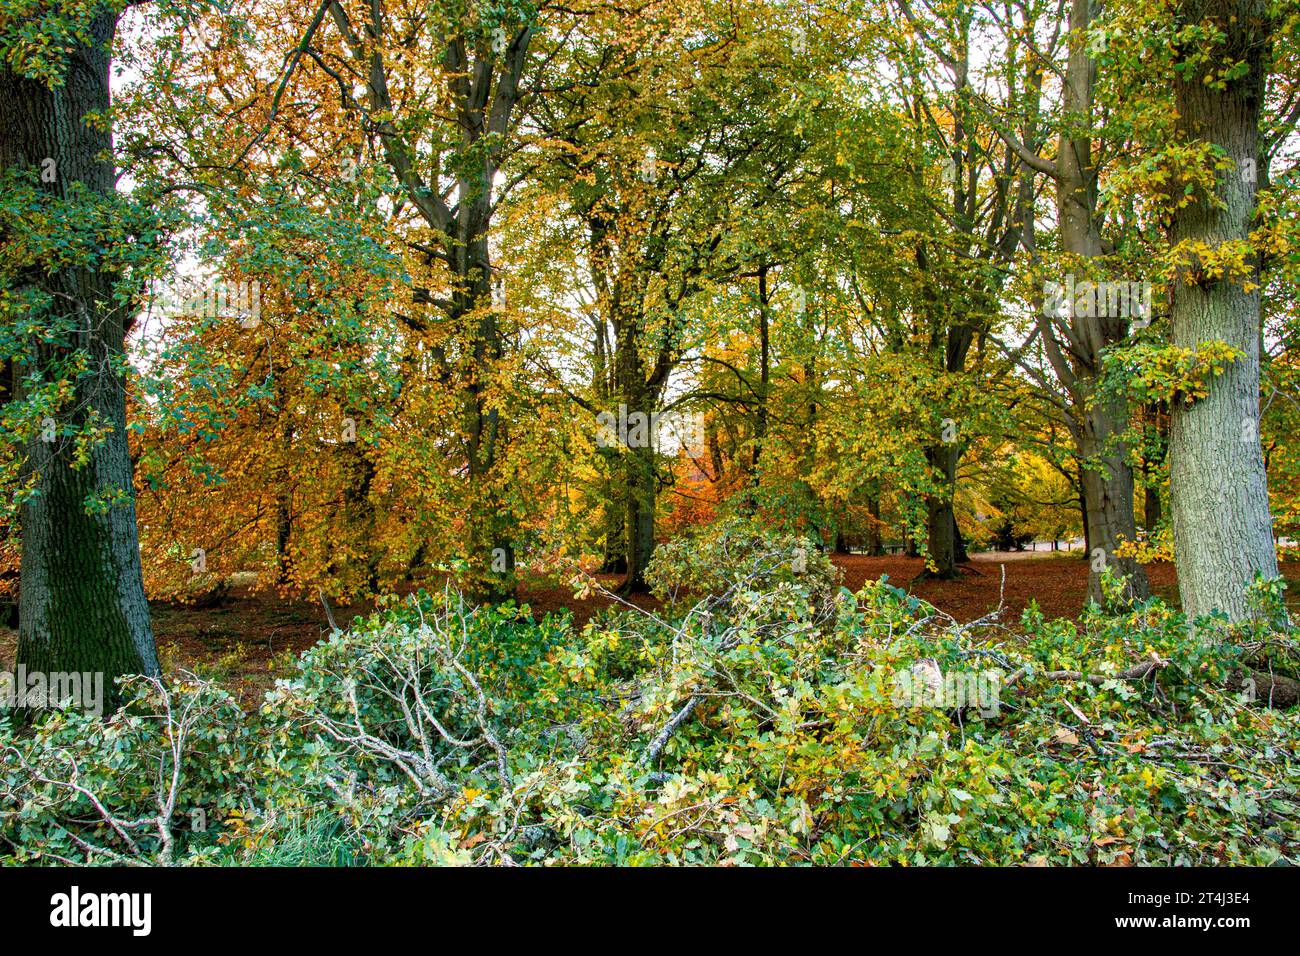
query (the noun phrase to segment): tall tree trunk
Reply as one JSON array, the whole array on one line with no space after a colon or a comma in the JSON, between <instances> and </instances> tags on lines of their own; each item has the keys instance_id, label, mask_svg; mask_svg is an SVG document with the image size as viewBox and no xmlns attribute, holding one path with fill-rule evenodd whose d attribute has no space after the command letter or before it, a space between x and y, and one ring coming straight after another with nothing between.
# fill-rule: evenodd
<instances>
[{"instance_id":1,"label":"tall tree trunk","mask_svg":"<svg viewBox=\"0 0 1300 956\"><path fill-rule=\"evenodd\" d=\"M1127 446L1119 439L1128 421L1121 409L1099 400L1096 405L1085 409L1079 443L1083 465L1081 475L1085 503L1086 537L1090 566L1088 598L1101 603L1103 597L1098 566L1104 564L1128 579L1131 597L1139 600L1150 595L1144 568L1131 557L1120 557L1117 552L1122 543L1136 541L1136 525L1134 513L1135 487L1133 470L1128 461Z\"/></svg>"},{"instance_id":2,"label":"tall tree trunk","mask_svg":"<svg viewBox=\"0 0 1300 956\"><path fill-rule=\"evenodd\" d=\"M1127 317L1081 314L1070 301L1066 316L1049 316L1039 308L1038 327L1049 364L1070 398L1070 427L1080 462L1080 504L1090 565L1089 600L1101 599L1099 564L1128 575L1130 596L1141 599L1150 593L1144 568L1113 553L1114 546L1135 536L1133 477L1126 449L1119 439L1129 422L1126 403L1101 396L1102 350L1127 335ZM1061 113L1055 160L1044 159L1037 151L1037 88L1022 132L1029 146L998 130L1024 163L1054 180L1059 240L1070 272L1080 271L1079 280L1094 278L1088 273L1104 253L1098 211L1098 173L1093 156L1097 70L1091 28L1101 8L1099 0L1072 0L1069 17L1068 54L1062 77ZM1033 215L1024 221L1024 246L1038 262ZM1098 563L1091 553L1100 547L1104 561Z\"/></svg>"},{"instance_id":3,"label":"tall tree trunk","mask_svg":"<svg viewBox=\"0 0 1300 956\"><path fill-rule=\"evenodd\" d=\"M871 519L868 524L866 554L875 557L885 555L881 530L882 526L880 520L881 508L879 494L868 497L868 512Z\"/></svg>"},{"instance_id":4,"label":"tall tree trunk","mask_svg":"<svg viewBox=\"0 0 1300 956\"><path fill-rule=\"evenodd\" d=\"M716 423L711 418L706 425L706 444L708 457L713 470L710 480L715 484L723 481L726 469L726 465Z\"/></svg>"},{"instance_id":5,"label":"tall tree trunk","mask_svg":"<svg viewBox=\"0 0 1300 956\"><path fill-rule=\"evenodd\" d=\"M1163 507L1160 491L1160 472L1167 459L1168 427L1168 409L1166 401L1150 402L1143 411L1150 422L1144 429L1144 445L1141 470L1144 494L1143 507L1143 526L1148 535L1155 533L1163 517Z\"/></svg>"},{"instance_id":6,"label":"tall tree trunk","mask_svg":"<svg viewBox=\"0 0 1300 956\"><path fill-rule=\"evenodd\" d=\"M625 579L620 589L624 593L646 591L645 571L653 554L655 542L654 537L656 502L655 452L652 442L649 447L630 448L624 455L627 468L626 559L627 564Z\"/></svg>"},{"instance_id":7,"label":"tall tree trunk","mask_svg":"<svg viewBox=\"0 0 1300 956\"><path fill-rule=\"evenodd\" d=\"M760 362L760 384L755 416L752 458L753 484L757 484L759 480L759 468L763 446L767 434L769 419L768 399L770 384L770 327L768 275L768 267L765 263L758 270Z\"/></svg>"},{"instance_id":8,"label":"tall tree trunk","mask_svg":"<svg viewBox=\"0 0 1300 956\"><path fill-rule=\"evenodd\" d=\"M158 661L143 587L125 413L124 352L131 309L116 304L117 275L91 267L64 266L29 278L70 321L72 346L88 355L91 373L78 381L64 421L51 442L38 433L28 445L23 475L34 480L36 494L27 499L20 510L22 550L18 662L33 671L102 671L106 680L128 673L158 673ZM0 162L5 168L38 166L50 158L57 175L45 188L57 199L68 200L76 183L93 195L111 197L115 192L111 131L108 127L110 47L116 28L116 14L106 13L94 18L86 43L72 48L63 84L52 89L0 67ZM85 466L73 468L76 439L65 434L93 423L112 429L93 449ZM47 367L67 354L57 343L38 343L25 358L36 367ZM25 399L22 377L16 365L13 387L16 400ZM89 507L92 501L108 501L107 508Z\"/></svg>"},{"instance_id":9,"label":"tall tree trunk","mask_svg":"<svg viewBox=\"0 0 1300 956\"><path fill-rule=\"evenodd\" d=\"M1235 622L1249 616L1245 590L1257 573L1271 579L1279 573L1259 433L1260 297L1258 276L1210 277L1197 262L1179 272L1173 289L1172 334L1174 345L1193 349L1200 343L1217 339L1236 347L1243 355L1210 383L1208 396L1189 404L1179 398L1172 402L1170 443L1171 509L1179 587L1184 610L1190 617L1220 610ZM1210 248L1247 241L1256 203L1255 165L1258 160L1258 133L1271 35L1268 7L1264 0L1185 0L1178 8L1179 19L1189 25L1210 19L1226 32L1224 41L1208 58L1176 76L1177 131L1185 141L1211 143L1232 162L1226 175L1221 173L1215 195L1201 196L1175 210L1171 237L1174 243L1204 244ZM1208 77L1232 77L1210 84ZM1245 68L1237 77L1236 63Z\"/></svg>"},{"instance_id":10,"label":"tall tree trunk","mask_svg":"<svg viewBox=\"0 0 1300 956\"><path fill-rule=\"evenodd\" d=\"M603 484L604 491L601 505L604 530L602 563L599 568L600 573L625 574L627 570L626 531L626 505L622 491L624 483L616 474L616 470L621 467L620 456L616 454L604 460L610 472Z\"/></svg>"},{"instance_id":11,"label":"tall tree trunk","mask_svg":"<svg viewBox=\"0 0 1300 956\"><path fill-rule=\"evenodd\" d=\"M927 496L928 528L928 557L935 567L922 569L919 578L953 579L957 576L957 552L956 527L952 495L955 489L958 454L958 447L956 443L934 445L927 449L927 458L932 469L944 488L944 492Z\"/></svg>"},{"instance_id":12,"label":"tall tree trunk","mask_svg":"<svg viewBox=\"0 0 1300 956\"><path fill-rule=\"evenodd\" d=\"M287 584L291 563L288 549L293 530L291 471L288 463L291 459L295 432L291 419L285 414L281 434L282 444L281 451L282 461L274 473L275 491L275 581L277 585ZM281 394L277 394L277 406L284 409L286 405Z\"/></svg>"},{"instance_id":13,"label":"tall tree trunk","mask_svg":"<svg viewBox=\"0 0 1300 956\"><path fill-rule=\"evenodd\" d=\"M626 508L622 493L624 482L620 474L622 466L620 447L598 447L598 455L603 472L600 497L603 529L602 558L598 573L625 574L627 569L626 546ZM591 389L603 411L609 411L617 391L616 381L611 377L612 368L607 343L607 324L602 316L593 327L593 363ZM594 284L598 289L608 290L608 282L604 238L607 234L605 222L593 212L588 217L590 244L589 260Z\"/></svg>"},{"instance_id":14,"label":"tall tree trunk","mask_svg":"<svg viewBox=\"0 0 1300 956\"><path fill-rule=\"evenodd\" d=\"M655 543L654 534L657 504L654 413L659 397L658 391L648 382L641 352L641 315L634 314L619 321L616 327L615 362L619 396L626 409L627 433L621 436L618 447L624 468L625 548L626 572L620 591L629 593L647 590L644 574L653 553Z\"/></svg>"},{"instance_id":15,"label":"tall tree trunk","mask_svg":"<svg viewBox=\"0 0 1300 956\"><path fill-rule=\"evenodd\" d=\"M491 303L492 272L489 242L494 205L493 185L517 119L516 114L533 28L525 22L497 56L486 56L473 36L459 24L439 38L438 63L448 80L446 94L451 124L461 142L430 169L422 168L422 150L415 141L427 132L417 123L414 137L399 126L383 50L391 35L382 3L369 4L368 22L358 30L343 5L335 4L329 12L358 72L366 76L366 95L371 117L365 131L378 137L388 165L415 210L435 234L453 283L450 297L435 296L428 290L417 290L416 301L439 308L464 345L463 369L452 369L443 358L442 375L459 386L469 502L465 519L465 552L474 574L474 597L496 602L513 594L515 559L513 539L516 523L501 485L506 479L500 466L509 433L502 410L493 403L491 383L507 345L498 311ZM455 201L449 204L440 181L455 175Z\"/></svg>"},{"instance_id":16,"label":"tall tree trunk","mask_svg":"<svg viewBox=\"0 0 1300 956\"><path fill-rule=\"evenodd\" d=\"M1087 499L1083 486L1082 477L1076 485L1077 500L1080 508L1081 527L1083 532L1084 546L1084 556L1086 560L1091 552L1091 526L1089 520L1089 511Z\"/></svg>"},{"instance_id":17,"label":"tall tree trunk","mask_svg":"<svg viewBox=\"0 0 1300 956\"><path fill-rule=\"evenodd\" d=\"M1148 485L1144 490L1144 529L1148 535L1154 533L1162 517L1162 506L1158 488Z\"/></svg>"},{"instance_id":18,"label":"tall tree trunk","mask_svg":"<svg viewBox=\"0 0 1300 956\"><path fill-rule=\"evenodd\" d=\"M466 447L468 479L472 502L466 517L470 564L484 572L475 585L474 596L495 603L513 596L516 559L513 537L515 522L505 503L498 464L505 446L507 425L499 409L491 403L489 380L504 356L504 343L497 309L491 304L491 265L487 235L491 193L488 181L462 184L462 197L476 196L475 204L484 206L478 217L462 218L458 223L461 235L453 251L457 286L453 295L452 322L466 324L473 343L473 360L467 372L463 410L467 436Z\"/></svg>"},{"instance_id":19,"label":"tall tree trunk","mask_svg":"<svg viewBox=\"0 0 1300 956\"><path fill-rule=\"evenodd\" d=\"M377 515L371 492L376 474L376 467L366 447L357 441L343 444L340 453L346 456L343 465L344 483L341 514L337 516L340 525L345 531L348 555L332 565L330 569L346 574L348 584L360 583L369 597L378 594L380 553L377 532Z\"/></svg>"},{"instance_id":20,"label":"tall tree trunk","mask_svg":"<svg viewBox=\"0 0 1300 956\"><path fill-rule=\"evenodd\" d=\"M275 560L276 564L275 581L277 585L287 584L291 564L288 549L293 526L289 492L286 486L278 491L275 502L275 521L276 527L275 550Z\"/></svg>"},{"instance_id":21,"label":"tall tree trunk","mask_svg":"<svg viewBox=\"0 0 1300 956\"><path fill-rule=\"evenodd\" d=\"M1114 549L1122 542L1135 540L1134 482L1126 445L1120 440L1129 421L1125 401L1100 397L1101 359L1103 348L1125 337L1128 322L1121 316L1080 315L1069 301L1074 372L1062 376L1073 397L1078 418L1073 429L1080 454L1090 568L1088 599L1101 601L1099 564L1127 576L1131 596L1140 600L1151 593L1144 569L1130 558L1119 558ZM1097 66L1090 49L1088 32L1100 8L1096 0L1073 0L1070 16L1070 48L1063 90L1063 110L1068 124L1059 137L1056 162L1056 199L1062 249L1081 267L1103 256L1103 244L1097 214L1098 176L1092 153L1092 127ZM1063 362L1058 354L1052 358L1059 376ZM1102 561L1091 560L1100 547Z\"/></svg>"},{"instance_id":22,"label":"tall tree trunk","mask_svg":"<svg viewBox=\"0 0 1300 956\"><path fill-rule=\"evenodd\" d=\"M963 564L969 562L969 556L965 539L962 534L954 510L953 519L953 535L954 541L955 561L959 564Z\"/></svg>"}]
</instances>

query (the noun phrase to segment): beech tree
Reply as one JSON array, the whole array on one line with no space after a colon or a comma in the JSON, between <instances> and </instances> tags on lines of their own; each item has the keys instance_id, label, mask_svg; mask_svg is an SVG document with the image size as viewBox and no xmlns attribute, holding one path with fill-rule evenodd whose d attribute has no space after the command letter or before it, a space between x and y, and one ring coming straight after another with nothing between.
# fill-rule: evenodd
<instances>
[{"instance_id":1,"label":"beech tree","mask_svg":"<svg viewBox=\"0 0 1300 956\"><path fill-rule=\"evenodd\" d=\"M1009 264L1020 249L1035 197L1034 173L1008 144L999 143L976 104L985 71L1002 82L1008 99L1023 97L1022 86L1036 93L1033 76L1021 76L1028 55L1017 36L1007 36L995 62L986 66L972 63L972 35L977 24L977 8L963 5L939 15L933 3L923 0L916 5L900 0L896 4L926 53L921 57L904 45L900 59L909 64L899 87L918 138L930 145L943 162L942 195L930 200L922 189L916 192L936 207L938 228L933 241L919 241L915 254L917 271L925 293L918 307L929 330L928 351L941 372L956 377L966 373L972 347L985 338L1000 315L996 302L1009 274ZM966 441L966 408L946 407L953 434L940 434L925 449L939 492L927 495L927 576L955 578L958 562L966 557L954 510L958 470Z\"/></svg>"},{"instance_id":2,"label":"beech tree","mask_svg":"<svg viewBox=\"0 0 1300 956\"><path fill-rule=\"evenodd\" d=\"M1099 205L1102 171L1114 150L1099 136L1101 124L1097 96L1102 5L1095 0L1072 0L1065 20L1029 3L1010 9L998 22L1002 32L1027 38L1031 75L1040 77L1026 86L1035 94L990 111L997 131L1026 166L1047 179L1054 189L1055 233L1060 255L1041 277L1072 288L1072 282L1105 281L1115 244L1103 234L1104 214ZM1103 388L1106 351L1123 342L1131 329L1128 311L1081 307L1071 293L1058 309L1037 298L1037 336L1065 398L1063 420L1070 429L1078 458L1086 538L1092 555L1088 598L1101 600L1101 572L1109 567L1127 578L1129 596L1142 599L1151 593L1144 569L1124 547L1136 540L1134 473L1129 446L1129 409L1124 394ZM1039 97L1043 72L1052 74L1057 90L1058 108L1050 119L1042 115ZM1026 251L1038 263L1039 245L1032 220L1024 234ZM1055 151L1048 156L1037 141L1054 139Z\"/></svg>"}]
</instances>

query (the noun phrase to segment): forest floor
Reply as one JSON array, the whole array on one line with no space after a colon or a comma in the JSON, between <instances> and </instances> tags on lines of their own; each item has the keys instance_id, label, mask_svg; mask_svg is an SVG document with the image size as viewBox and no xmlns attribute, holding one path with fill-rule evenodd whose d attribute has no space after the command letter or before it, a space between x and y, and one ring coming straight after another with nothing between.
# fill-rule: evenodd
<instances>
[{"instance_id":1,"label":"forest floor","mask_svg":"<svg viewBox=\"0 0 1300 956\"><path fill-rule=\"evenodd\" d=\"M153 604L153 624L164 670L187 669L223 683L246 706L255 706L277 678L291 674L294 657L328 635L330 628L319 601L284 598L274 592L235 588L220 606L200 608L162 601ZM1014 623L1032 599L1048 617L1074 617L1080 612L1086 591L1089 566L1080 554L1041 552L979 553L963 568L959 579L914 581L922 568L922 559L896 556L833 555L834 564L842 570L842 584L854 591L883 576L963 622L995 610L1002 599L1004 621ZM578 600L569 587L526 581L518 590L520 602L528 604L536 616L569 609L580 627L598 610L617 603L599 592ZM1166 562L1147 566L1153 591L1170 602L1177 603L1174 567ZM12 670L16 632L0 628L0 670ZM1292 607L1300 609L1300 562L1286 562L1282 571L1292 585ZM340 626L371 610L369 604L333 608ZM655 608L657 601L642 594L631 599L640 607ZM617 576L597 576L597 580L610 589L618 584Z\"/></svg>"}]
</instances>

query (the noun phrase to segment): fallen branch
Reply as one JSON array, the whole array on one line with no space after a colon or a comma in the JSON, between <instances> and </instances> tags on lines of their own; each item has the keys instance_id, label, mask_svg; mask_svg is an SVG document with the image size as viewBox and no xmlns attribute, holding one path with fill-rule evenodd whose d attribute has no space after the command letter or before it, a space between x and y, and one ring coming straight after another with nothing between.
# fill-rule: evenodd
<instances>
[{"instance_id":1,"label":"fallen branch","mask_svg":"<svg viewBox=\"0 0 1300 956\"><path fill-rule=\"evenodd\" d=\"M1263 703L1270 708L1285 709L1300 703L1300 681L1285 676L1252 669L1244 669L1236 673L1242 681L1242 686L1248 689L1251 693L1252 700Z\"/></svg>"},{"instance_id":2,"label":"fallen branch","mask_svg":"<svg viewBox=\"0 0 1300 956\"><path fill-rule=\"evenodd\" d=\"M648 766L658 759L659 755L680 725L690 718L700 701L700 695L694 693L652 740L643 753L640 762L641 766Z\"/></svg>"},{"instance_id":3,"label":"fallen branch","mask_svg":"<svg viewBox=\"0 0 1300 956\"><path fill-rule=\"evenodd\" d=\"M1122 680L1129 681L1146 679L1159 670L1167 666L1167 662L1160 660L1152 660L1141 663L1114 674L1087 673L1073 670L1055 670L1034 672L1035 676L1050 680L1071 681L1085 681L1098 687L1109 680ZM1032 669L1028 666L1023 666L1009 676L1005 682L1005 686L1010 686L1031 673Z\"/></svg>"},{"instance_id":4,"label":"fallen branch","mask_svg":"<svg viewBox=\"0 0 1300 956\"><path fill-rule=\"evenodd\" d=\"M1243 688L1247 690L1252 700L1262 703L1271 708L1284 709L1300 704L1300 682L1290 677L1247 668L1234 672ZM1111 680L1134 681L1145 680L1168 665L1166 661L1154 660L1140 663L1114 674L1087 673L1074 670L1054 670L1033 672L1035 677L1047 680L1068 681L1083 681L1098 687ZM1006 680L1004 686L1009 687L1031 673L1031 667L1025 666L1013 672Z\"/></svg>"}]
</instances>

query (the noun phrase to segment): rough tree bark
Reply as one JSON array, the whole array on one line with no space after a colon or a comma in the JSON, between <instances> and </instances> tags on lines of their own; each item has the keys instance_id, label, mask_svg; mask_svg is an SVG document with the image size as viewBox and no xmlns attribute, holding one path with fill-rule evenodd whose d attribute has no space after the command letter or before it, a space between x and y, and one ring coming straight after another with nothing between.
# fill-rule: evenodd
<instances>
[{"instance_id":1,"label":"rough tree bark","mask_svg":"<svg viewBox=\"0 0 1300 956\"><path fill-rule=\"evenodd\" d=\"M72 348L84 351L93 372L80 380L56 435L37 434L28 446L23 476L34 480L35 494L24 503L19 516L22 544L18 662L32 671L99 671L108 679L128 673L157 674L158 664L142 578L125 410L124 351L132 310L114 298L119 276L96 268L67 266L26 278L51 298L52 310L64 310L73 330L67 343L41 342L24 359L34 367L48 366ZM7 168L39 167L46 159L53 160L54 179L43 187L62 200L69 197L75 183L101 197L115 194L111 131L101 118L109 111L111 43L116 30L117 14L104 13L93 20L85 42L71 49L63 83L52 88L0 67L0 164ZM85 466L73 467L75 439L66 435L93 421L111 426L108 435L94 447ZM13 398L25 399L25 372L20 361L14 365ZM91 499L112 501L108 508L87 508ZM87 114L99 114L98 122L86 122Z\"/></svg>"},{"instance_id":2,"label":"rough tree bark","mask_svg":"<svg viewBox=\"0 0 1300 956\"><path fill-rule=\"evenodd\" d=\"M1178 398L1172 402L1169 453L1171 476L1171 511L1180 594L1184 610L1193 617L1219 609L1235 622L1249 616L1245 590L1256 574L1276 578L1278 570L1259 433L1260 297L1257 275L1211 278L1194 262L1179 272L1173 289L1172 334L1174 345L1189 348L1213 339L1233 345L1243 355L1210 383L1208 396L1190 404ZM1224 41L1209 58L1176 76L1177 130L1185 140L1211 143L1232 162L1212 195L1202 196L1175 211L1171 232L1173 243L1203 243L1213 250L1248 238L1256 202L1255 166L1259 152L1258 134L1270 40L1269 14L1265 0L1184 0L1177 12L1182 23L1215 22L1224 32ZM1204 82L1209 74L1233 76L1224 66L1244 63L1245 72L1220 84Z\"/></svg>"}]
</instances>

